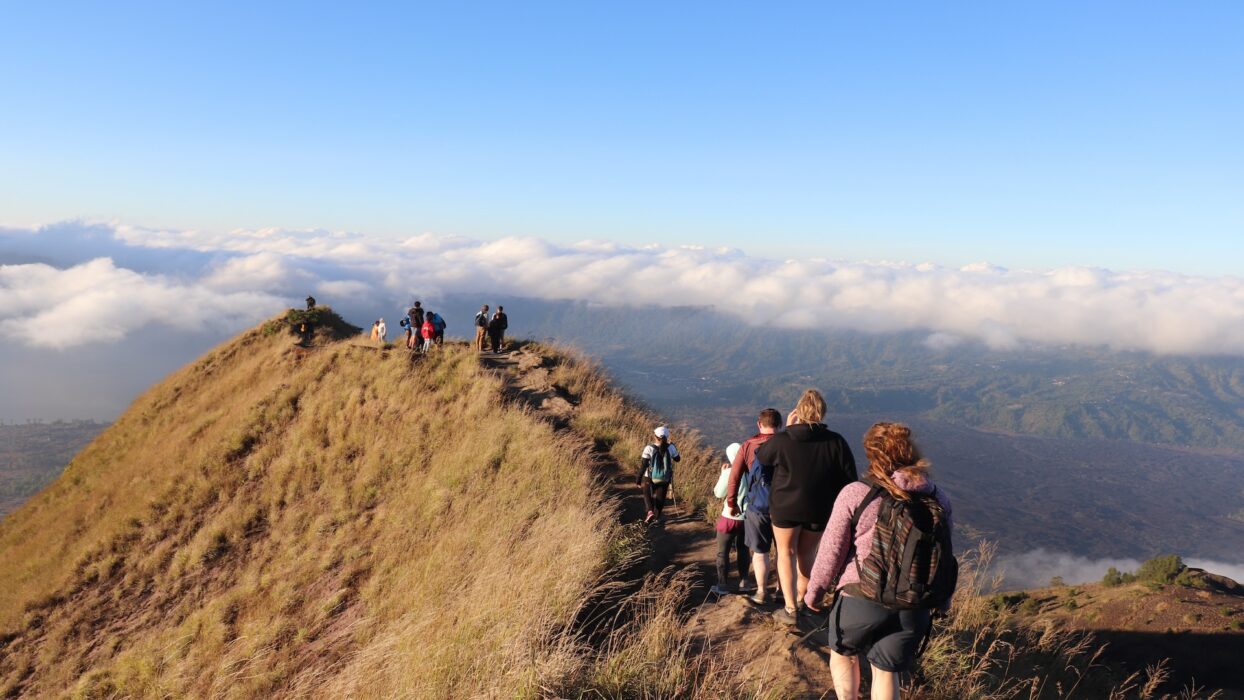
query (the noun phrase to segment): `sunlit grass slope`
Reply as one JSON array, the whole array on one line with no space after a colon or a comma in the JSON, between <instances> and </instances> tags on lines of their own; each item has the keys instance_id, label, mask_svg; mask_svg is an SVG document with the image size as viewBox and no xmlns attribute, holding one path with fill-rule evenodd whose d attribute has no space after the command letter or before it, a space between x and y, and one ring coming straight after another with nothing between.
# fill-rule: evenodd
<instances>
[{"instance_id":1,"label":"sunlit grass slope","mask_svg":"<svg viewBox=\"0 0 1244 700\"><path fill-rule=\"evenodd\" d=\"M245 332L152 388L71 463L60 479L0 523L0 696L249 697L291 696L422 697L531 696L596 683L603 665L577 645L570 630L578 606L617 559L620 527L588 444L634 455L645 440L644 413L623 400L587 367L567 359L558 375L580 401L575 420L599 435L556 429L537 415L505 403L502 380L480 368L474 352L454 346L412 362L407 354L327 340L318 348L299 350L279 323Z\"/></svg>"}]
</instances>

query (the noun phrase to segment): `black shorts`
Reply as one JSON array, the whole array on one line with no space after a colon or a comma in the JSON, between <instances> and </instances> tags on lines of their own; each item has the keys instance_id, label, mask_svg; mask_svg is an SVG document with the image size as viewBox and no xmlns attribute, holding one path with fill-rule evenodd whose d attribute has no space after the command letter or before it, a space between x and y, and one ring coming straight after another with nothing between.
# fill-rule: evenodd
<instances>
[{"instance_id":1,"label":"black shorts","mask_svg":"<svg viewBox=\"0 0 1244 700\"><path fill-rule=\"evenodd\" d=\"M771 549L774 539L773 531L769 514L748 510L744 516L744 541L746 545L754 554L767 554Z\"/></svg>"},{"instance_id":2,"label":"black shorts","mask_svg":"<svg viewBox=\"0 0 1244 700\"><path fill-rule=\"evenodd\" d=\"M828 646L839 654L850 656L866 654L870 664L884 671L897 672L910 670L921 642L930 629L931 619L929 610L891 610L871 601L841 594L830 611L828 619Z\"/></svg>"},{"instance_id":3,"label":"black shorts","mask_svg":"<svg viewBox=\"0 0 1244 700\"><path fill-rule=\"evenodd\" d=\"M813 523L805 522L792 521L774 518L772 521L772 526L787 529L796 528L800 528L808 532L824 532L827 522L817 522Z\"/></svg>"}]
</instances>

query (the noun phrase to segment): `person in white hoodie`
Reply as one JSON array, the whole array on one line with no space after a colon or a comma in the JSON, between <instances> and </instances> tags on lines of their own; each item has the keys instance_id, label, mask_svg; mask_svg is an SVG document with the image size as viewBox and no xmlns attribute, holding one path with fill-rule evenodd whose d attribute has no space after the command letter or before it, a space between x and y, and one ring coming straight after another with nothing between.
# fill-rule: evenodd
<instances>
[{"instance_id":1,"label":"person in white hoodie","mask_svg":"<svg viewBox=\"0 0 1244 700\"><path fill-rule=\"evenodd\" d=\"M377 326L379 341L383 344L387 343L387 325L382 317L378 322L378 328Z\"/></svg>"},{"instance_id":2,"label":"person in white hoodie","mask_svg":"<svg viewBox=\"0 0 1244 700\"><path fill-rule=\"evenodd\" d=\"M714 496L723 500L722 510L715 527L716 533L716 566L717 582L710 591L717 595L725 595L731 592L728 587L729 554L731 547L735 548L737 569L739 574L738 592L743 593L749 591L748 574L750 555L744 539L744 512L738 508L734 514L726 499L730 477L731 466L742 446L736 442L726 448L726 460L722 465L719 477L714 489ZM737 496L738 502L745 502L745 486Z\"/></svg>"}]
</instances>

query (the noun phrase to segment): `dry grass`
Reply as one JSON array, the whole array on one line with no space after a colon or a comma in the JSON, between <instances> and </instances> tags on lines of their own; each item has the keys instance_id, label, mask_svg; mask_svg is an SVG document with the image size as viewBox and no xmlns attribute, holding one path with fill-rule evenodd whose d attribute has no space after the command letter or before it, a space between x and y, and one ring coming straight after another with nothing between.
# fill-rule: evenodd
<instances>
[{"instance_id":1,"label":"dry grass","mask_svg":"<svg viewBox=\"0 0 1244 700\"><path fill-rule=\"evenodd\" d=\"M451 346L412 363L405 353L333 343L304 352L269 324L217 348L147 392L68 467L63 477L0 524L0 695L67 695L78 697L537 697L546 695L667 697L704 684L715 668L687 651L681 631L687 579L651 579L623 605L618 627L598 649L586 646L574 623L582 605L635 557L643 541L627 534L601 481L602 456L584 448L585 436L620 460L634 460L654 419L618 394L588 363L568 357L557 363L557 379L580 398L572 431L559 431L531 412L503 405L502 381L480 371L474 352ZM682 467L689 476L712 465L707 453L684 440L691 457ZM666 672L650 673L666 657Z\"/></svg>"}]
</instances>

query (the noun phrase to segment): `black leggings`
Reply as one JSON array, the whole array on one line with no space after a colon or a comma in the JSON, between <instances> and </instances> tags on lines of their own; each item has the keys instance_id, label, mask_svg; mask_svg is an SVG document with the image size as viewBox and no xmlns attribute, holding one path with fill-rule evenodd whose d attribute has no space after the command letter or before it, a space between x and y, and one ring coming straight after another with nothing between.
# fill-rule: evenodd
<instances>
[{"instance_id":1,"label":"black leggings","mask_svg":"<svg viewBox=\"0 0 1244 700\"><path fill-rule=\"evenodd\" d=\"M717 581L718 585L725 586L728 579L729 554L732 544L735 550L737 568L741 582L746 580L749 569L750 555L748 548L745 543L744 529L740 524L733 532L729 533L716 532L716 559Z\"/></svg>"},{"instance_id":2,"label":"black leggings","mask_svg":"<svg viewBox=\"0 0 1244 700\"><path fill-rule=\"evenodd\" d=\"M660 515L664 506L669 484L668 482L658 483L654 483L648 478L644 478L643 483L643 496L646 510Z\"/></svg>"}]
</instances>

